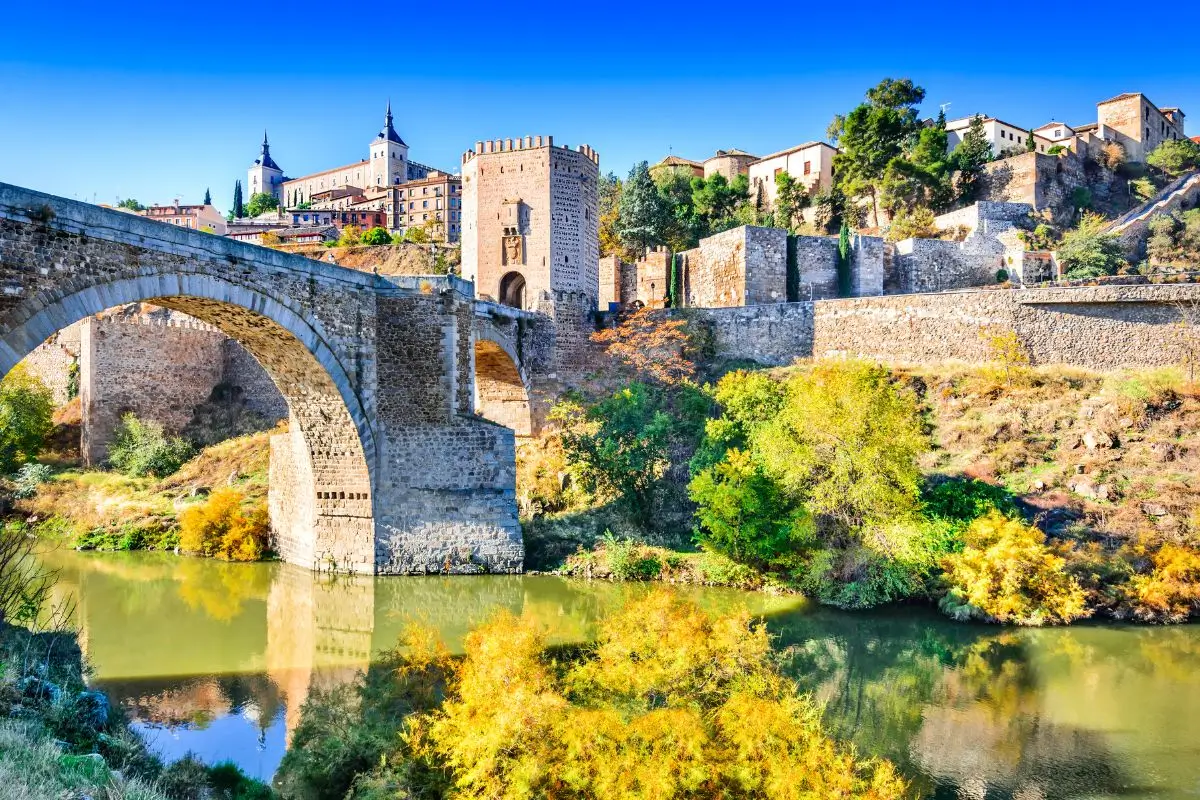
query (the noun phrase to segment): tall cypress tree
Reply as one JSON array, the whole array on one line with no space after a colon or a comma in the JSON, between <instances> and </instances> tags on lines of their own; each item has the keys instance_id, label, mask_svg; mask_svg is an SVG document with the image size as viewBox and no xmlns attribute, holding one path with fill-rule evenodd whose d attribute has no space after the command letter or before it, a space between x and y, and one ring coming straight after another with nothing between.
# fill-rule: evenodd
<instances>
[{"instance_id":1,"label":"tall cypress tree","mask_svg":"<svg viewBox=\"0 0 1200 800\"><path fill-rule=\"evenodd\" d=\"M207 187L206 190L203 201L204 205L211 205L212 203L211 195L210 191Z\"/></svg>"},{"instance_id":2,"label":"tall cypress tree","mask_svg":"<svg viewBox=\"0 0 1200 800\"><path fill-rule=\"evenodd\" d=\"M852 251L849 226L844 221L840 230L838 246L838 257L837 266L839 290L839 295L843 297L849 297L852 292L851 267Z\"/></svg>"},{"instance_id":3,"label":"tall cypress tree","mask_svg":"<svg viewBox=\"0 0 1200 800\"><path fill-rule=\"evenodd\" d=\"M244 217L245 212L243 202L242 187L239 179L235 183L233 202L233 214L234 218L240 219Z\"/></svg>"}]
</instances>

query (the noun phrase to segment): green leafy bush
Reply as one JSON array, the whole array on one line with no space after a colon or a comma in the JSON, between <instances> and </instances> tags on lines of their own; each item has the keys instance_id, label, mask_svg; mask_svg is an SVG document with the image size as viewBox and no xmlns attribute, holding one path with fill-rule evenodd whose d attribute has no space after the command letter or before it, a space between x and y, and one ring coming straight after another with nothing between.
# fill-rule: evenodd
<instances>
[{"instance_id":1,"label":"green leafy bush","mask_svg":"<svg viewBox=\"0 0 1200 800\"><path fill-rule=\"evenodd\" d=\"M1117 236L1106 231L1107 220L1098 215L1089 213L1084 215L1078 227L1064 234L1057 252L1067 277L1071 279L1086 279L1115 274L1125 263L1123 248Z\"/></svg>"},{"instance_id":2,"label":"green leafy bush","mask_svg":"<svg viewBox=\"0 0 1200 800\"><path fill-rule=\"evenodd\" d=\"M554 413L556 418L566 423L562 436L562 445L567 458L585 490L623 503L639 522L648 522L652 512L655 489L671 463L669 449L674 424L667 412L663 391L635 381L599 403L589 406L570 401L559 404Z\"/></svg>"},{"instance_id":3,"label":"green leafy bush","mask_svg":"<svg viewBox=\"0 0 1200 800\"><path fill-rule=\"evenodd\" d=\"M14 487L13 496L17 499L27 499L32 497L37 493L38 487L50 480L53 470L47 465L34 462L28 462L22 466L12 478Z\"/></svg>"},{"instance_id":4,"label":"green leafy bush","mask_svg":"<svg viewBox=\"0 0 1200 800\"><path fill-rule=\"evenodd\" d=\"M755 456L791 499L803 503L810 513L849 529L909 516L917 510L921 478L916 458L929 447L914 396L894 384L886 367L856 361L819 363L791 377L786 384L786 403L770 421L756 429L751 440Z\"/></svg>"},{"instance_id":5,"label":"green leafy bush","mask_svg":"<svg viewBox=\"0 0 1200 800\"><path fill-rule=\"evenodd\" d=\"M371 246L386 245L391 243L392 238L386 229L379 227L373 227L363 233L360 240L362 244Z\"/></svg>"},{"instance_id":6,"label":"green leafy bush","mask_svg":"<svg viewBox=\"0 0 1200 800\"><path fill-rule=\"evenodd\" d=\"M40 381L18 365L0 381L0 473L8 473L36 457L52 428L53 400L51 391Z\"/></svg>"},{"instance_id":7,"label":"green leafy bush","mask_svg":"<svg viewBox=\"0 0 1200 800\"><path fill-rule=\"evenodd\" d=\"M924 514L932 518L962 523L969 523L995 510L1010 517L1016 513L1012 495L1004 488L971 478L951 478L927 486L923 493Z\"/></svg>"},{"instance_id":8,"label":"green leafy bush","mask_svg":"<svg viewBox=\"0 0 1200 800\"><path fill-rule=\"evenodd\" d=\"M194 447L183 438L166 436L162 425L155 422L143 422L131 413L126 413L114 433L113 441L109 448L109 464L116 470L132 477L152 476L161 478L172 474L194 455Z\"/></svg>"},{"instance_id":9,"label":"green leafy bush","mask_svg":"<svg viewBox=\"0 0 1200 800\"><path fill-rule=\"evenodd\" d=\"M644 552L638 543L630 539L619 539L607 530L604 539L604 552L612 577L617 580L628 581L651 580L656 578L661 574L663 564L653 552Z\"/></svg>"},{"instance_id":10,"label":"green leafy bush","mask_svg":"<svg viewBox=\"0 0 1200 800\"><path fill-rule=\"evenodd\" d=\"M693 478L689 486L690 498L696 503L697 539L704 545L738 562L762 567L776 562L813 543L814 532L811 518L802 507L788 500L776 482L762 471L747 452L731 448L720 462L702 471Z\"/></svg>"}]
</instances>

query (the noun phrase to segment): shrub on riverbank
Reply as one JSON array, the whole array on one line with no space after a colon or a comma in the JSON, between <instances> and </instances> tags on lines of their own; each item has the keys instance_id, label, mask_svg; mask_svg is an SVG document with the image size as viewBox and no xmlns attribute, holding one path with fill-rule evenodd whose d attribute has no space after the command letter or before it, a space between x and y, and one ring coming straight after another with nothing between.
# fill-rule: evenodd
<instances>
[{"instance_id":1,"label":"shrub on riverbank","mask_svg":"<svg viewBox=\"0 0 1200 800\"><path fill-rule=\"evenodd\" d=\"M402 656L386 673L391 687L360 683L355 702L364 714L378 706L373 697L379 691L399 692L405 702L393 704L391 746L385 754L363 753L363 764L376 757L371 769L328 789L330 797L346 783L350 797L517 797L660 798L711 797L752 798L838 797L882 800L905 797L905 785L889 762L862 758L823 734L818 708L778 671L765 629L742 614L715 617L663 590L633 602L601 623L596 645L582 648L548 648L545 633L530 619L501 613L467 636L465 657L453 660L428 634L409 633ZM336 725L302 741L299 735L280 769L280 783L285 798L315 798L304 776L326 762L313 756L354 739ZM328 716L328 710L310 702L303 711L307 720ZM328 695L323 703L346 703L346 699Z\"/></svg>"},{"instance_id":2,"label":"shrub on riverbank","mask_svg":"<svg viewBox=\"0 0 1200 800\"><path fill-rule=\"evenodd\" d=\"M114 431L109 450L108 460L113 469L130 477L148 477L165 478L178 470L195 452L191 444L181 437L167 437L161 424L141 420L131 413L126 413Z\"/></svg>"},{"instance_id":3,"label":"shrub on riverbank","mask_svg":"<svg viewBox=\"0 0 1200 800\"><path fill-rule=\"evenodd\" d=\"M247 505L243 493L231 487L223 487L214 491L206 500L186 508L180 515L179 545L182 551L236 561L258 561L267 548L269 532L267 509L264 503L258 502Z\"/></svg>"},{"instance_id":4,"label":"shrub on riverbank","mask_svg":"<svg viewBox=\"0 0 1200 800\"><path fill-rule=\"evenodd\" d=\"M35 458L53 427L52 419L54 410L52 393L42 382L28 373L22 366L18 365L0 380L0 474L10 473L23 464Z\"/></svg>"}]
</instances>

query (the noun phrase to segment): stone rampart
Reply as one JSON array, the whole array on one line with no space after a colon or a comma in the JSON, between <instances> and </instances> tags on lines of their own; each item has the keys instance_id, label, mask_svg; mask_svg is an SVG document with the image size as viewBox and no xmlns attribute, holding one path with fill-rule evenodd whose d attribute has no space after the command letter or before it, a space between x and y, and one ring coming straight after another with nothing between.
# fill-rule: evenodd
<instances>
[{"instance_id":1,"label":"stone rampart","mask_svg":"<svg viewBox=\"0 0 1200 800\"><path fill-rule=\"evenodd\" d=\"M860 357L893 363L986 362L994 356L988 339L994 334L1015 331L1035 364L1065 364L1100 370L1177 365L1183 360L1185 347L1180 329L1181 303L1200 302L1200 285L1139 285L1127 286L969 291L832 300L724 309L693 309L686 313L710 331L716 352L721 357L777 366L812 357Z\"/></svg>"},{"instance_id":2,"label":"stone rampart","mask_svg":"<svg viewBox=\"0 0 1200 800\"><path fill-rule=\"evenodd\" d=\"M137 323L90 317L81 325L80 393L83 418L82 454L86 463L97 465L105 460L114 430L125 413L132 413L141 419L159 422L172 434L177 434L191 421L195 408L209 398L213 389L222 379L226 336L215 327L197 322L184 324L155 322Z\"/></svg>"}]
</instances>

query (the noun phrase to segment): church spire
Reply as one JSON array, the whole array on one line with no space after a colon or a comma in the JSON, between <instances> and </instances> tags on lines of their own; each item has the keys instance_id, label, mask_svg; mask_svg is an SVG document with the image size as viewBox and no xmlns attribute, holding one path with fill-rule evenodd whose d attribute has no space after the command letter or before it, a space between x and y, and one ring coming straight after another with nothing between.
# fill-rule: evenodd
<instances>
[{"instance_id":1,"label":"church spire","mask_svg":"<svg viewBox=\"0 0 1200 800\"><path fill-rule=\"evenodd\" d=\"M386 106L385 120L385 125L377 138L402 145L407 146L403 141L395 130L393 123L393 116L391 108L390 97Z\"/></svg>"},{"instance_id":2,"label":"church spire","mask_svg":"<svg viewBox=\"0 0 1200 800\"><path fill-rule=\"evenodd\" d=\"M269 143L266 129L264 129L264 136L261 148L261 155L259 161L263 167L279 170L280 169L271 157L269 149Z\"/></svg>"}]
</instances>

